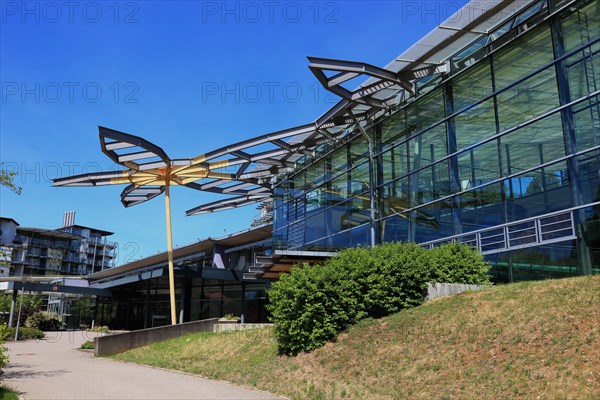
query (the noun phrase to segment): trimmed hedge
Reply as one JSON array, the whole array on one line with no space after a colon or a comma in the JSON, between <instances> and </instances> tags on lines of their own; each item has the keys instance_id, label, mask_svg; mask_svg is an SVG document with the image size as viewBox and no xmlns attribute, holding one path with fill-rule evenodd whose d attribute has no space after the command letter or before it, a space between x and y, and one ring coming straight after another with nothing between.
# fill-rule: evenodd
<instances>
[{"instance_id":1,"label":"trimmed hedge","mask_svg":"<svg viewBox=\"0 0 600 400\"><path fill-rule=\"evenodd\" d=\"M484 261L480 253L463 244L448 244L430 251L413 243L388 243L372 248L356 248L343 250L322 265L311 266L303 265L299 268L293 268L289 274L283 274L279 281L273 283L268 293L270 302L267 306L274 323L279 352L286 355L293 355L314 350L335 338L337 334L363 318L370 317L378 318L408 308L420 305L424 301L427 283L432 282L475 284L490 284L489 271L490 265Z\"/></svg>"}]
</instances>

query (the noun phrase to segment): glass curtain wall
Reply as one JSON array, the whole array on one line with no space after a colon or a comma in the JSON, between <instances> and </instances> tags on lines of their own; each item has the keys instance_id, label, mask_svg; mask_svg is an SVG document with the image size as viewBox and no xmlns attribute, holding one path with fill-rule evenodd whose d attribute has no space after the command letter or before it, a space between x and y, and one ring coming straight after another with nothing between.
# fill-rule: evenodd
<instances>
[{"instance_id":1,"label":"glass curtain wall","mask_svg":"<svg viewBox=\"0 0 600 400\"><path fill-rule=\"evenodd\" d=\"M600 1L584 1L543 21L537 14L546 10L547 2L540 2L507 25L502 26L452 59L453 72L442 79L432 79L433 83L392 115L374 124L369 133L376 146L374 183L369 181L368 143L361 135L354 136L297 172L282 179L275 191L275 214L274 235L276 247L309 250L334 250L346 247L367 246L370 242L370 184L375 186L377 241L413 241L424 243L540 216L562 210L573 210L577 239L498 254L488 257L496 266L495 272L497 280L513 280L595 273L600 273L600 188L599 184L600 106Z\"/></svg>"}]
</instances>

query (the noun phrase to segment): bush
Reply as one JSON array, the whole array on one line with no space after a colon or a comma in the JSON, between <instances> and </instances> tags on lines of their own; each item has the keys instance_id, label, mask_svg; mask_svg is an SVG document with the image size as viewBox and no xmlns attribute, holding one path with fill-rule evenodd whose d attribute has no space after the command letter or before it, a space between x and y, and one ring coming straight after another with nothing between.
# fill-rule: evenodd
<instances>
[{"instance_id":1,"label":"bush","mask_svg":"<svg viewBox=\"0 0 600 400\"><path fill-rule=\"evenodd\" d=\"M491 284L489 272L490 268L490 264L485 261L482 254L466 245L458 243L451 243L431 250L432 260L435 268L432 282L468 284L487 285Z\"/></svg>"},{"instance_id":2,"label":"bush","mask_svg":"<svg viewBox=\"0 0 600 400\"><path fill-rule=\"evenodd\" d=\"M41 339L43 339L45 335L40 329L23 326L20 326L19 329L18 336L17 340ZM7 328L7 335L6 340L13 341L15 336L16 329L15 327Z\"/></svg>"},{"instance_id":3,"label":"bush","mask_svg":"<svg viewBox=\"0 0 600 400\"><path fill-rule=\"evenodd\" d=\"M303 268L293 268L291 273L282 275L279 281L275 282L269 291L270 304L268 306L272 320L275 324L275 334L277 338L280 353L291 355L304 351L310 351L321 346L335 337L338 332L345 329L357 321L361 313L361 305L356 301L358 289L358 285L350 280L345 278L334 268L328 265L309 266L304 264Z\"/></svg>"},{"instance_id":4,"label":"bush","mask_svg":"<svg viewBox=\"0 0 600 400\"><path fill-rule=\"evenodd\" d=\"M87 341L83 343L82 344L80 347L81 349L92 350L93 350L95 346L94 345L94 341Z\"/></svg>"},{"instance_id":5,"label":"bush","mask_svg":"<svg viewBox=\"0 0 600 400\"><path fill-rule=\"evenodd\" d=\"M489 284L488 265L481 255L466 245L450 244L429 251L414 243L387 243L373 248L357 248L343 250L324 264L315 266L302 265L281 276L280 280L273 283L268 293L270 301L268 308L274 323L279 352L290 356L305 351L310 351L323 345L349 326L366 317L378 318L408 308L420 305L424 300L428 282L466 283L473 284Z\"/></svg>"},{"instance_id":6,"label":"bush","mask_svg":"<svg viewBox=\"0 0 600 400\"><path fill-rule=\"evenodd\" d=\"M8 366L9 359L7 354L7 350L3 345L6 338L8 334L8 328L6 325L2 324L1 326L0 324L0 375L3 373L2 368L4 368L7 364Z\"/></svg>"},{"instance_id":7,"label":"bush","mask_svg":"<svg viewBox=\"0 0 600 400\"><path fill-rule=\"evenodd\" d=\"M95 324L92 331L94 332L105 333L109 333L110 331L110 330L108 326L96 325Z\"/></svg>"},{"instance_id":8,"label":"bush","mask_svg":"<svg viewBox=\"0 0 600 400\"><path fill-rule=\"evenodd\" d=\"M62 318L57 314L40 311L31 315L28 319L25 325L28 327L38 329L42 331L55 331L59 330L63 328L63 323Z\"/></svg>"}]
</instances>

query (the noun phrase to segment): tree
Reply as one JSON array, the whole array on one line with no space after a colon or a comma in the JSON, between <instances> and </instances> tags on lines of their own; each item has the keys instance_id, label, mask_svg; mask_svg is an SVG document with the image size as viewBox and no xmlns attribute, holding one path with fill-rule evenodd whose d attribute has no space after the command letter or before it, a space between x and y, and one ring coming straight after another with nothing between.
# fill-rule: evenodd
<instances>
[{"instance_id":1,"label":"tree","mask_svg":"<svg viewBox=\"0 0 600 400\"><path fill-rule=\"evenodd\" d=\"M18 195L20 195L22 191L21 187L16 185L14 181L15 177L17 176L17 172L11 171L6 171L0 167L0 186L6 187L10 190ZM0 375L2 372L2 368L8 364L8 357L6 353L6 349L3 345L5 338L7 334L7 329L6 325L0 325Z\"/></svg>"},{"instance_id":2,"label":"tree","mask_svg":"<svg viewBox=\"0 0 600 400\"><path fill-rule=\"evenodd\" d=\"M1 168L2 162L0 165L0 187L2 186L6 187L11 191L19 195L23 192L21 187L15 184L15 177L18 175L17 172L11 171L7 171ZM8 254L4 251L0 250L0 265L6 265L6 264L10 265L9 260L7 263L6 259L10 259L10 254Z\"/></svg>"},{"instance_id":3,"label":"tree","mask_svg":"<svg viewBox=\"0 0 600 400\"><path fill-rule=\"evenodd\" d=\"M17 176L17 172L11 171L7 171L1 168L0 169L0 186L6 187L10 190L18 195L20 195L22 191L21 187L15 184L15 177Z\"/></svg>"}]
</instances>

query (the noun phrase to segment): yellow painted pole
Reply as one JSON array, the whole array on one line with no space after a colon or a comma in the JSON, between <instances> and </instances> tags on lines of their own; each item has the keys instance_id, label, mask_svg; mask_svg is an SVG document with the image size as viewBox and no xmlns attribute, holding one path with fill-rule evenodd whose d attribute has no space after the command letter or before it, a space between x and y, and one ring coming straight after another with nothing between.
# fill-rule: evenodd
<instances>
[{"instance_id":1,"label":"yellow painted pole","mask_svg":"<svg viewBox=\"0 0 600 400\"><path fill-rule=\"evenodd\" d=\"M170 181L168 175L165 180L165 195L166 215L167 243L168 262L169 274L170 307L171 311L171 325L177 325L176 312L175 292L174 269L173 258L172 237L171 218L170 195L169 186L170 188Z\"/></svg>"}]
</instances>

